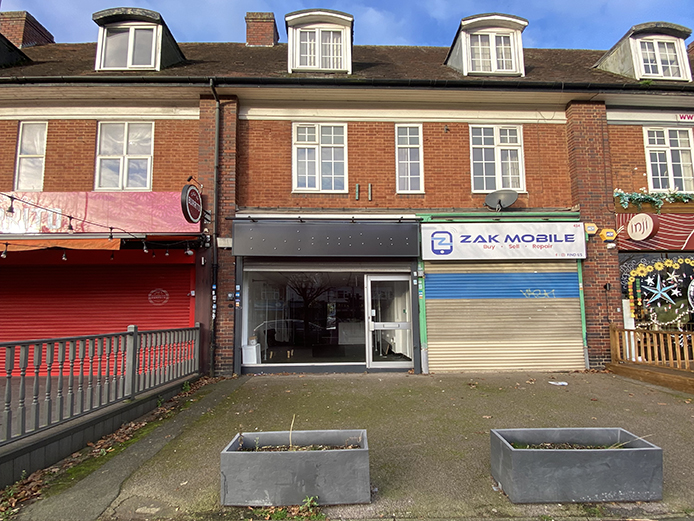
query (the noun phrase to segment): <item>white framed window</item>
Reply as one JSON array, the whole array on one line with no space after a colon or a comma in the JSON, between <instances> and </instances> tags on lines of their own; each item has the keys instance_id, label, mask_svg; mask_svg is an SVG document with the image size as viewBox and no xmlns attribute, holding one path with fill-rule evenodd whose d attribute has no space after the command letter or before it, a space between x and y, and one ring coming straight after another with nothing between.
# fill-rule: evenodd
<instances>
[{"instance_id":1,"label":"white framed window","mask_svg":"<svg viewBox=\"0 0 694 521\"><path fill-rule=\"evenodd\" d=\"M154 69L158 71L160 62L159 55L161 33L160 26L153 24L143 24L112 25L100 28L99 39L97 51L96 70Z\"/></svg>"},{"instance_id":2,"label":"white framed window","mask_svg":"<svg viewBox=\"0 0 694 521\"><path fill-rule=\"evenodd\" d=\"M352 73L352 38L353 16L339 11L322 9L308 9L289 13L285 16L288 38L288 56L287 65L289 73L305 71L340 72Z\"/></svg>"},{"instance_id":3,"label":"white framed window","mask_svg":"<svg viewBox=\"0 0 694 521\"><path fill-rule=\"evenodd\" d=\"M347 192L347 125L334 123L293 123L293 191Z\"/></svg>"},{"instance_id":4,"label":"white framed window","mask_svg":"<svg viewBox=\"0 0 694 521\"><path fill-rule=\"evenodd\" d=\"M396 142L397 193L424 193L423 183L422 140L422 125L416 125L404 124L395 126Z\"/></svg>"},{"instance_id":5,"label":"white framed window","mask_svg":"<svg viewBox=\"0 0 694 521\"><path fill-rule=\"evenodd\" d=\"M41 191L43 188L43 180L45 160L47 126L47 122L21 122L19 130L15 179L15 190L20 191Z\"/></svg>"},{"instance_id":6,"label":"white framed window","mask_svg":"<svg viewBox=\"0 0 694 521\"><path fill-rule=\"evenodd\" d=\"M490 32L474 33L469 35L470 51L470 71L479 73L484 72L494 73L501 72L515 72L517 68L514 59L513 37L512 33Z\"/></svg>"},{"instance_id":7,"label":"white framed window","mask_svg":"<svg viewBox=\"0 0 694 521\"><path fill-rule=\"evenodd\" d=\"M112 191L131 190L151 190L152 157L153 153L153 122L101 122L99 126L97 149L95 189Z\"/></svg>"},{"instance_id":8,"label":"white framed window","mask_svg":"<svg viewBox=\"0 0 694 521\"><path fill-rule=\"evenodd\" d=\"M525 190L522 142L522 128L518 126L470 126L472 186L472 192L490 192L501 189Z\"/></svg>"},{"instance_id":9,"label":"white framed window","mask_svg":"<svg viewBox=\"0 0 694 521\"><path fill-rule=\"evenodd\" d=\"M694 170L692 161L693 145L692 128L644 128L644 135L649 177L649 183L651 191L673 191L694 192Z\"/></svg>"},{"instance_id":10,"label":"white framed window","mask_svg":"<svg viewBox=\"0 0 694 521\"><path fill-rule=\"evenodd\" d=\"M686 55L682 39L676 38L661 37L657 38L653 37L637 39L638 50L637 54L639 62L639 67L642 77L647 78L680 79L688 79L687 74L684 68L685 65Z\"/></svg>"},{"instance_id":11,"label":"white framed window","mask_svg":"<svg viewBox=\"0 0 694 521\"><path fill-rule=\"evenodd\" d=\"M345 65L346 60L344 43L345 39L345 30L341 28L316 27L308 29L304 28L296 30L298 42L296 49L295 69L311 69L340 71L348 69Z\"/></svg>"}]
</instances>

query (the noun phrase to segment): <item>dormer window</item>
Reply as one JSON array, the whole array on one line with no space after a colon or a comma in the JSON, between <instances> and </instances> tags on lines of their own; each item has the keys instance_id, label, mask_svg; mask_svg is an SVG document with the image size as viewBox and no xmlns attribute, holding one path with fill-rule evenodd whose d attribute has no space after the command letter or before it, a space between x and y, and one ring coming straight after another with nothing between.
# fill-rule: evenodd
<instances>
[{"instance_id":1,"label":"dormer window","mask_svg":"<svg viewBox=\"0 0 694 521\"><path fill-rule=\"evenodd\" d=\"M334 11L322 10L318 11L308 10L288 14L285 18L289 40L288 72L318 71L351 73L351 36L353 19L351 15Z\"/></svg>"},{"instance_id":2,"label":"dormer window","mask_svg":"<svg viewBox=\"0 0 694 521\"><path fill-rule=\"evenodd\" d=\"M593 67L638 80L659 80L692 81L690 66L684 41L691 35L691 30L687 27L665 22L650 22L633 26L617 43L599 59Z\"/></svg>"},{"instance_id":3,"label":"dormer window","mask_svg":"<svg viewBox=\"0 0 694 521\"><path fill-rule=\"evenodd\" d=\"M684 46L678 44L682 40L670 39L666 40L658 38L643 38L638 41L641 59L642 71L644 77L653 77L675 79L679 79L683 77L683 72L681 67L682 57L686 56L683 49L677 49Z\"/></svg>"},{"instance_id":4,"label":"dormer window","mask_svg":"<svg viewBox=\"0 0 694 521\"><path fill-rule=\"evenodd\" d=\"M470 52L471 72L497 72L514 71L513 49L511 41L512 36L510 34L488 33L470 34Z\"/></svg>"},{"instance_id":5,"label":"dormer window","mask_svg":"<svg viewBox=\"0 0 694 521\"><path fill-rule=\"evenodd\" d=\"M153 11L136 8L115 8L97 12L92 15L93 20L100 26L95 66L95 70L158 70L183 61L185 58L160 15Z\"/></svg>"},{"instance_id":6,"label":"dormer window","mask_svg":"<svg viewBox=\"0 0 694 521\"><path fill-rule=\"evenodd\" d=\"M101 46L99 69L134 69L138 68L151 69L158 69L159 30L157 26L147 25L133 25L131 26L119 26L102 28L99 42Z\"/></svg>"},{"instance_id":7,"label":"dormer window","mask_svg":"<svg viewBox=\"0 0 694 521\"><path fill-rule=\"evenodd\" d=\"M527 20L515 16L493 13L469 17L461 20L461 26L446 59L445 64L461 72L465 75L508 75L525 76L521 33L528 24Z\"/></svg>"}]
</instances>

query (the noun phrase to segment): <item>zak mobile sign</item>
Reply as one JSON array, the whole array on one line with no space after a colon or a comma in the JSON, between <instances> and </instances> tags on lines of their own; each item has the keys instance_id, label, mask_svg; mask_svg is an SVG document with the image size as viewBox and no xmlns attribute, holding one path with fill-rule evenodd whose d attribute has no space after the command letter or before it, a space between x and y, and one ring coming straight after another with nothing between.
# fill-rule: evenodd
<instances>
[{"instance_id":1,"label":"zak mobile sign","mask_svg":"<svg viewBox=\"0 0 694 521\"><path fill-rule=\"evenodd\" d=\"M424 260L467 260L490 259L582 259L586 257L584 225L576 222L566 223L528 222L530 223L452 223L422 224L422 247Z\"/></svg>"}]
</instances>

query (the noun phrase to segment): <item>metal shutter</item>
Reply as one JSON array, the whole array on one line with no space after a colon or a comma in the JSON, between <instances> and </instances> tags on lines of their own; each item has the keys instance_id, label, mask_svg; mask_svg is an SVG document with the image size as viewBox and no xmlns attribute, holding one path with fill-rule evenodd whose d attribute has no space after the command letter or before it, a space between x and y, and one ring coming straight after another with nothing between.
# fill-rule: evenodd
<instances>
[{"instance_id":1,"label":"metal shutter","mask_svg":"<svg viewBox=\"0 0 694 521\"><path fill-rule=\"evenodd\" d=\"M426 263L426 306L430 371L543 370L585 370L582 325L576 262L536 262L483 263Z\"/></svg>"},{"instance_id":2,"label":"metal shutter","mask_svg":"<svg viewBox=\"0 0 694 521\"><path fill-rule=\"evenodd\" d=\"M142 330L187 327L194 325L194 298L190 295L194 287L194 267L190 265L158 265L98 266L83 265L79 266L7 266L0 269L0 285L4 297L0 301L0 341L22 340L125 331L132 323Z\"/></svg>"}]
</instances>

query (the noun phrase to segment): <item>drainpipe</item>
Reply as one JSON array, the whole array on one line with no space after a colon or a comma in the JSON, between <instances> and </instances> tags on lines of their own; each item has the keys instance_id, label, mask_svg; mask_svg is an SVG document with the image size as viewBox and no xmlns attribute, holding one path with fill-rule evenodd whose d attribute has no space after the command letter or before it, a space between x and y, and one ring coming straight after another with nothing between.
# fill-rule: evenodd
<instances>
[{"instance_id":1,"label":"drainpipe","mask_svg":"<svg viewBox=\"0 0 694 521\"><path fill-rule=\"evenodd\" d=\"M219 198L218 194L219 188L219 152L220 130L220 100L216 91L213 78L210 78L209 84L216 103L215 110L214 160L214 184L213 213L214 217L212 220L212 250L213 254L212 269L212 320L210 330L210 376L215 377L216 324L217 322L217 300L218 260L218 204Z\"/></svg>"},{"instance_id":2,"label":"drainpipe","mask_svg":"<svg viewBox=\"0 0 694 521\"><path fill-rule=\"evenodd\" d=\"M587 327L586 314L585 297L583 283L583 260L579 259L577 269L578 267L579 291L580 310L581 316L582 328L585 369L590 369L587 339Z\"/></svg>"}]
</instances>

